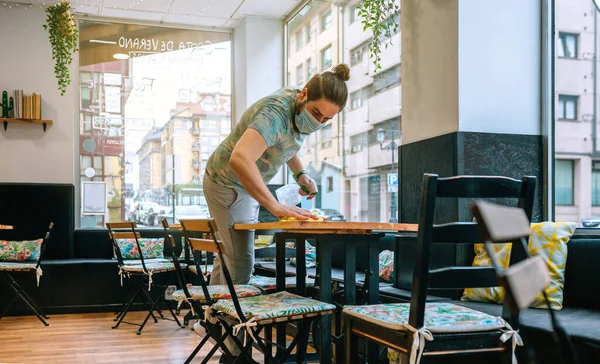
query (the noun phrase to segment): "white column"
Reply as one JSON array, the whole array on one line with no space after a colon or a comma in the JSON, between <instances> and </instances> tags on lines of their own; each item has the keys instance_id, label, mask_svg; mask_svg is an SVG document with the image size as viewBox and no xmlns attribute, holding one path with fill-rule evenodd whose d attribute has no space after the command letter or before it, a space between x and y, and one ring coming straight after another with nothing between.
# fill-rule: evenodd
<instances>
[{"instance_id":1,"label":"white column","mask_svg":"<svg viewBox=\"0 0 600 364\"><path fill-rule=\"evenodd\" d=\"M278 89L283 87L284 62L283 41L283 24L280 19L270 18L246 17L240 21L234 29L233 37L234 77L234 112L233 117L235 123L239 120L246 109L256 101ZM284 175L281 170L270 183L279 184L284 183Z\"/></svg>"}]
</instances>

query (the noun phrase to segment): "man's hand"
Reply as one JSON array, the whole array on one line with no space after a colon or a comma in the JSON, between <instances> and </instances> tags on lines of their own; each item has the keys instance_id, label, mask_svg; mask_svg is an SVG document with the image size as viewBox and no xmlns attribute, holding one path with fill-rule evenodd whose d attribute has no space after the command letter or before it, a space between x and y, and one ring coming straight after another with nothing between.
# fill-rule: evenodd
<instances>
[{"instance_id":1,"label":"man's hand","mask_svg":"<svg viewBox=\"0 0 600 364\"><path fill-rule=\"evenodd\" d=\"M299 193L303 196L308 196L307 199L310 200L315 197L318 191L317 186L315 181L306 174L302 174L298 179L297 182L300 187ZM307 190L308 188L308 192L306 192L302 187L306 187Z\"/></svg>"},{"instance_id":2,"label":"man's hand","mask_svg":"<svg viewBox=\"0 0 600 364\"><path fill-rule=\"evenodd\" d=\"M286 217L291 217L303 220L309 220L311 219L315 220L319 218L319 217L313 214L309 211L305 209L294 206L289 206L281 204L277 204L267 209L275 216L279 218Z\"/></svg>"}]
</instances>

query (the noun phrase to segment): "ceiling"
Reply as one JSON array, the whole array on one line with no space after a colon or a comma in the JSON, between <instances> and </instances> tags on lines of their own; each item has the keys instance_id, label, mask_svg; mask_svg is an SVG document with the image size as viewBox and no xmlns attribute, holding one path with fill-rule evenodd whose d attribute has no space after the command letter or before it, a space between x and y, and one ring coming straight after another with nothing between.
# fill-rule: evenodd
<instances>
[{"instance_id":1,"label":"ceiling","mask_svg":"<svg viewBox=\"0 0 600 364\"><path fill-rule=\"evenodd\" d=\"M175 23L215 28L233 28L239 20L247 16L269 17L280 18L284 17L302 1L300 0L71 0L71 5L76 14L88 14L92 16L100 16L114 18L139 20L166 23ZM2 3L12 3L21 6L45 6L59 2L59 0L3 0Z\"/></svg>"}]
</instances>

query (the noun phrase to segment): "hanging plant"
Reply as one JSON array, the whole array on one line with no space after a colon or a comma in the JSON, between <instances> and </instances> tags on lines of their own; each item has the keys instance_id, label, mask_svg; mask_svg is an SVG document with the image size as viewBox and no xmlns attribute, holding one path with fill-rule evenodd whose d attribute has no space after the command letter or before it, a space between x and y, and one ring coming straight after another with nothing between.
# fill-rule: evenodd
<instances>
[{"instance_id":1,"label":"hanging plant","mask_svg":"<svg viewBox=\"0 0 600 364\"><path fill-rule=\"evenodd\" d=\"M52 48L52 56L55 62L54 70L58 83L58 87L61 93L61 96L65 94L67 88L71 82L69 67L73 59L73 55L78 49L78 32L73 14L71 12L71 7L69 1L63 0L59 3L46 8L46 24L43 25L44 29L48 30L49 38Z\"/></svg>"},{"instance_id":2,"label":"hanging plant","mask_svg":"<svg viewBox=\"0 0 600 364\"><path fill-rule=\"evenodd\" d=\"M370 58L374 66L374 72L377 73L381 68L381 60L380 56L382 45L386 48L392 44L391 37L397 33L399 24L396 22L396 18L399 13L399 7L394 0L364 0L357 6L358 16L362 18L363 30L371 30L373 36L369 47L370 53Z\"/></svg>"}]
</instances>

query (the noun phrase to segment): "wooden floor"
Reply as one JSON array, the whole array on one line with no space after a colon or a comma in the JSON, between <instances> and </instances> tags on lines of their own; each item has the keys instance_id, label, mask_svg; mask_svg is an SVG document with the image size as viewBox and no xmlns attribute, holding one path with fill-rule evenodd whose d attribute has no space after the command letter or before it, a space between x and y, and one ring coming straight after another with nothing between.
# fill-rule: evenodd
<instances>
[{"instance_id":1,"label":"wooden floor","mask_svg":"<svg viewBox=\"0 0 600 364\"><path fill-rule=\"evenodd\" d=\"M87 314L51 315L48 321L51 326L45 327L35 316L15 317L5 317L0 320L0 363L154 363L183 363L201 339L191 328L180 329L174 321L162 320L155 324L151 319L140 336L136 335L137 326L122 324L118 329L112 329L114 314L110 313ZM127 315L127 322L142 322L145 312L132 312ZM212 347L209 342L196 357L195 363L200 363L206 354ZM220 354L216 354L209 363L218 363ZM257 353L254 358L261 363L261 356Z\"/></svg>"}]
</instances>

